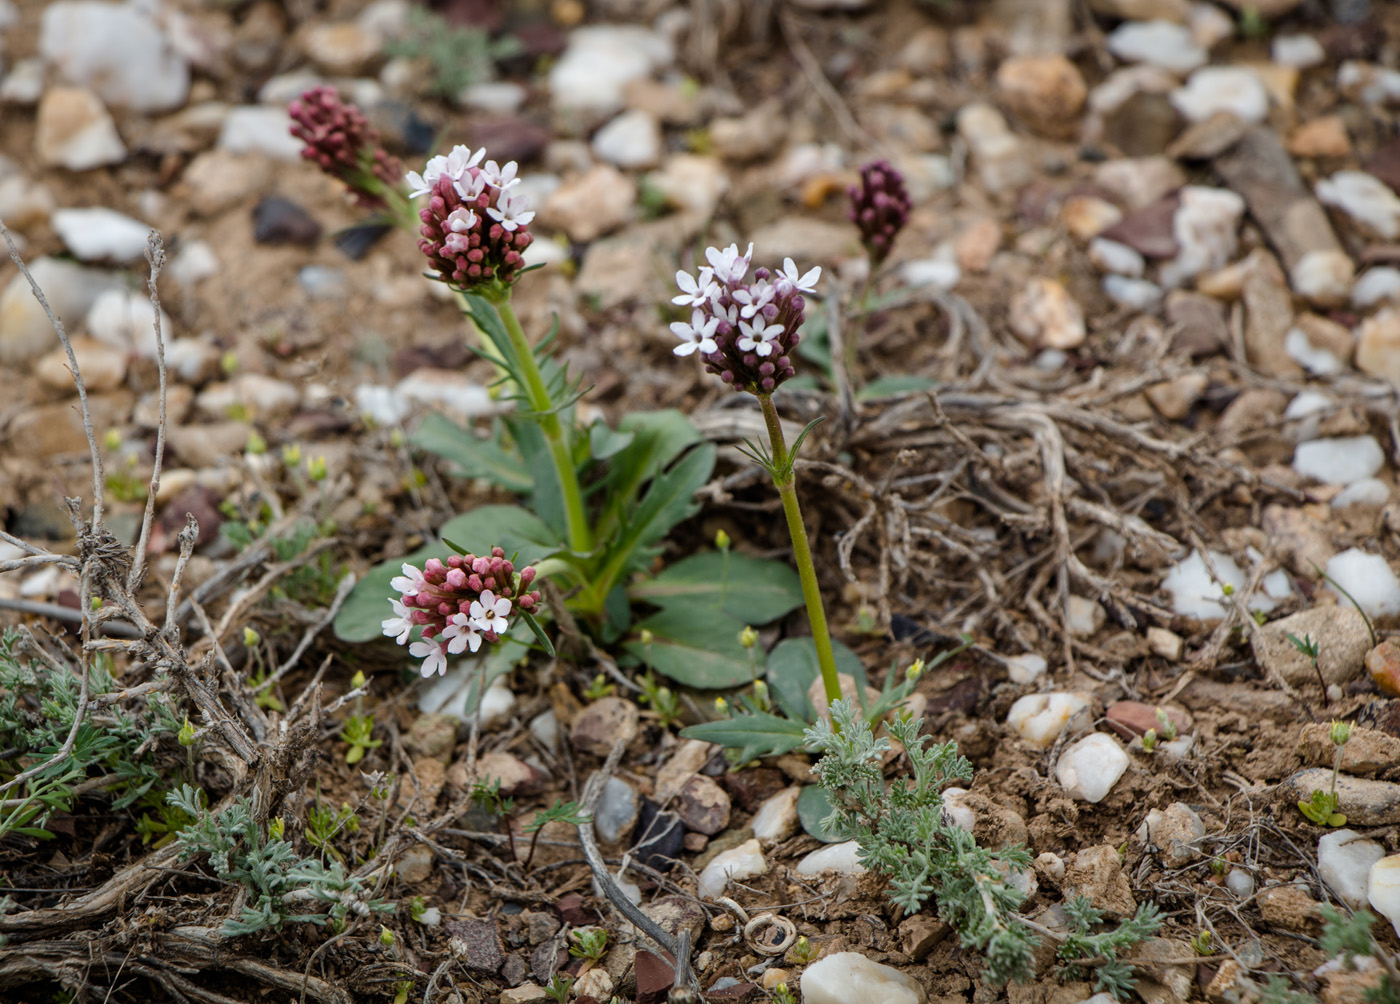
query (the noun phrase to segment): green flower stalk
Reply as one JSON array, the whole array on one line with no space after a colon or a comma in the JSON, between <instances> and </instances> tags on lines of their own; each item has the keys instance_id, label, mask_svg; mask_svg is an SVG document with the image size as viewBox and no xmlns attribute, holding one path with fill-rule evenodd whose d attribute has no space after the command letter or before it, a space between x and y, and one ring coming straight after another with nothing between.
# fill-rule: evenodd
<instances>
[{"instance_id":1,"label":"green flower stalk","mask_svg":"<svg viewBox=\"0 0 1400 1004\"><path fill-rule=\"evenodd\" d=\"M722 251L713 247L706 249L707 264L694 275L680 270L675 277L680 292L671 302L691 308L691 321L671 323L671 331L682 342L672 350L679 356L698 354L707 370L735 388L749 392L758 399L768 433L769 450L751 448L754 459L767 469L782 501L828 703L841 697L829 629L796 489L793 461L810 426L788 448L772 395L779 385L795 373L790 356L799 342L805 307L804 293L811 294L820 278L820 267L800 274L792 258L786 258L782 270L757 269L746 282L753 244L742 255L735 244Z\"/></svg>"}]
</instances>

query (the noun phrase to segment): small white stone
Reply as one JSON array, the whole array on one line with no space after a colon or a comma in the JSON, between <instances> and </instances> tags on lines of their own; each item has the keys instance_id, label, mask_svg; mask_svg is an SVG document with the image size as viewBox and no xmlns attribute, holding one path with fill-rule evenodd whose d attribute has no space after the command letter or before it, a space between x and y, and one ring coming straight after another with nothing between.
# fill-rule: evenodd
<instances>
[{"instance_id":1,"label":"small white stone","mask_svg":"<svg viewBox=\"0 0 1400 1004\"><path fill-rule=\"evenodd\" d=\"M716 855L702 871L698 880L698 893L702 898L715 899L723 895L728 882L731 878L740 881L766 874L768 867L758 840L751 839L735 847Z\"/></svg>"},{"instance_id":2,"label":"small white stone","mask_svg":"<svg viewBox=\"0 0 1400 1004\"><path fill-rule=\"evenodd\" d=\"M154 324L156 314L149 297L128 289L112 289L100 294L86 315L86 327L92 337L109 345L148 359L156 359L157 345ZM162 308L160 315L162 337L168 345L173 336L171 319Z\"/></svg>"},{"instance_id":3,"label":"small white stone","mask_svg":"<svg viewBox=\"0 0 1400 1004\"><path fill-rule=\"evenodd\" d=\"M1045 673L1048 665L1047 661L1043 656L1033 653L1026 653L1021 655L1006 657L1005 662L1011 682L1018 685L1025 685L1033 683Z\"/></svg>"},{"instance_id":4,"label":"small white stone","mask_svg":"<svg viewBox=\"0 0 1400 1004\"><path fill-rule=\"evenodd\" d=\"M184 383L191 384L199 383L209 378L219 361L220 355L215 347L202 339L196 338L177 338L167 342L165 350L166 363L168 370Z\"/></svg>"},{"instance_id":5,"label":"small white stone","mask_svg":"<svg viewBox=\"0 0 1400 1004\"><path fill-rule=\"evenodd\" d=\"M1254 879L1249 872L1239 868L1234 868L1226 875L1226 887L1237 897L1243 899L1252 895L1255 887Z\"/></svg>"},{"instance_id":6,"label":"small white stone","mask_svg":"<svg viewBox=\"0 0 1400 1004\"><path fill-rule=\"evenodd\" d=\"M231 107L225 116L217 143L218 148L234 154L257 153L285 162L298 162L303 143L290 133L286 108L255 105Z\"/></svg>"},{"instance_id":7,"label":"small white stone","mask_svg":"<svg viewBox=\"0 0 1400 1004\"><path fill-rule=\"evenodd\" d=\"M1337 89L1369 105L1379 105L1400 99L1400 72L1389 68L1354 60L1349 60L1342 63L1337 72Z\"/></svg>"},{"instance_id":8,"label":"small white stone","mask_svg":"<svg viewBox=\"0 0 1400 1004\"><path fill-rule=\"evenodd\" d=\"M1103 608L1097 601L1072 594L1068 599L1066 607L1068 629L1073 634L1080 637L1089 637L1096 633L1102 626L1106 618L1106 614Z\"/></svg>"},{"instance_id":9,"label":"small white stone","mask_svg":"<svg viewBox=\"0 0 1400 1004\"><path fill-rule=\"evenodd\" d=\"M1065 873L1065 862L1060 856L1052 852L1047 851L1039 854L1035 860L1035 864L1040 868L1053 880L1058 881L1062 879Z\"/></svg>"},{"instance_id":10,"label":"small white stone","mask_svg":"<svg viewBox=\"0 0 1400 1004\"><path fill-rule=\"evenodd\" d=\"M424 368L414 371L398 383L394 389L399 397L410 404L438 407L458 417L472 418L495 413L499 408L498 403L492 399L487 388L470 380L460 372Z\"/></svg>"},{"instance_id":11,"label":"small white stone","mask_svg":"<svg viewBox=\"0 0 1400 1004\"><path fill-rule=\"evenodd\" d=\"M1072 797L1093 803L1101 801L1122 776L1129 764L1128 755L1114 738L1102 733L1092 733L1069 746L1062 754L1056 766L1056 779Z\"/></svg>"},{"instance_id":12,"label":"small white stone","mask_svg":"<svg viewBox=\"0 0 1400 1004\"><path fill-rule=\"evenodd\" d=\"M1319 838L1317 851L1319 875L1324 883L1345 903L1354 910L1363 907L1367 898L1368 877L1373 865L1386 856L1381 844L1373 840L1364 839L1352 829L1338 829L1324 834Z\"/></svg>"},{"instance_id":13,"label":"small white stone","mask_svg":"<svg viewBox=\"0 0 1400 1004\"><path fill-rule=\"evenodd\" d=\"M1274 63L1299 69L1306 69L1322 64L1326 59L1326 54L1322 45L1314 36L1306 34L1278 35L1273 38L1271 46L1271 56Z\"/></svg>"},{"instance_id":14,"label":"small white stone","mask_svg":"<svg viewBox=\"0 0 1400 1004\"><path fill-rule=\"evenodd\" d=\"M1351 292L1351 305L1360 310L1365 310L1382 303L1393 303L1400 302L1400 270L1389 266L1378 266L1365 272L1354 283Z\"/></svg>"},{"instance_id":15,"label":"small white stone","mask_svg":"<svg viewBox=\"0 0 1400 1004\"><path fill-rule=\"evenodd\" d=\"M431 906L423 910L417 921L427 927L438 927L441 923L441 912L438 906Z\"/></svg>"},{"instance_id":16,"label":"small white stone","mask_svg":"<svg viewBox=\"0 0 1400 1004\"><path fill-rule=\"evenodd\" d=\"M183 105L189 93L190 71L185 59L176 52L161 25L141 3L118 4L88 0L59 0L43 9L38 52L65 80L92 87L108 105L124 107L136 112L168 111Z\"/></svg>"},{"instance_id":17,"label":"small white stone","mask_svg":"<svg viewBox=\"0 0 1400 1004\"><path fill-rule=\"evenodd\" d=\"M652 114L640 109L634 109L618 115L600 129L593 137L591 148L598 158L624 169L638 170L655 166L660 160L662 149L660 125Z\"/></svg>"},{"instance_id":18,"label":"small white stone","mask_svg":"<svg viewBox=\"0 0 1400 1004\"><path fill-rule=\"evenodd\" d=\"M1173 288L1202 273L1221 268L1230 263L1238 247L1238 230L1245 211L1244 199L1231 190L1195 186L1187 186L1180 191L1180 203L1173 217L1173 232L1179 248L1178 256L1162 265L1159 275L1162 286Z\"/></svg>"},{"instance_id":19,"label":"small white stone","mask_svg":"<svg viewBox=\"0 0 1400 1004\"><path fill-rule=\"evenodd\" d=\"M944 818L948 824L972 832L976 822L976 815L973 809L963 800L969 792L965 789L958 787L949 787L942 792L942 809Z\"/></svg>"},{"instance_id":20,"label":"small white stone","mask_svg":"<svg viewBox=\"0 0 1400 1004\"><path fill-rule=\"evenodd\" d=\"M1163 289L1156 284L1147 280L1120 275L1109 275L1104 277L1101 284L1105 295L1121 307L1147 313L1155 313L1162 307Z\"/></svg>"},{"instance_id":21,"label":"small white stone","mask_svg":"<svg viewBox=\"0 0 1400 1004\"><path fill-rule=\"evenodd\" d=\"M294 384L257 373L240 373L228 380L209 385L196 396L195 407L207 417L217 420L227 419L239 410L251 418L264 419L284 417L294 411L301 402L301 392Z\"/></svg>"},{"instance_id":22,"label":"small white stone","mask_svg":"<svg viewBox=\"0 0 1400 1004\"><path fill-rule=\"evenodd\" d=\"M606 843L614 843L629 833L638 815L638 805L636 793L624 780L613 777L607 780L594 815L594 826L599 839Z\"/></svg>"},{"instance_id":23,"label":"small white stone","mask_svg":"<svg viewBox=\"0 0 1400 1004\"><path fill-rule=\"evenodd\" d=\"M1313 440L1296 446L1292 467L1298 473L1322 483L1346 485L1375 475L1384 464L1384 451L1373 435Z\"/></svg>"},{"instance_id":24,"label":"small white stone","mask_svg":"<svg viewBox=\"0 0 1400 1004\"><path fill-rule=\"evenodd\" d=\"M805 969L799 981L803 1004L923 1004L928 997L922 985L901 971L875 962L856 952L839 952L822 958Z\"/></svg>"},{"instance_id":25,"label":"small white stone","mask_svg":"<svg viewBox=\"0 0 1400 1004\"><path fill-rule=\"evenodd\" d=\"M1087 255L1094 264L1105 272L1137 278L1145 274L1145 258L1133 248L1121 243L1096 236L1090 243L1087 249Z\"/></svg>"},{"instance_id":26,"label":"small white stone","mask_svg":"<svg viewBox=\"0 0 1400 1004\"><path fill-rule=\"evenodd\" d=\"M1184 641L1182 637L1168 629L1154 626L1148 628L1146 635L1147 644L1153 653L1169 661L1174 662L1179 660L1183 651Z\"/></svg>"},{"instance_id":27,"label":"small white stone","mask_svg":"<svg viewBox=\"0 0 1400 1004\"><path fill-rule=\"evenodd\" d=\"M1388 240L1393 240L1400 236L1400 197L1383 182L1372 175L1358 171L1347 170L1338 172L1317 182L1314 192L1321 203L1340 209L1358 223Z\"/></svg>"},{"instance_id":28,"label":"small white stone","mask_svg":"<svg viewBox=\"0 0 1400 1004\"><path fill-rule=\"evenodd\" d=\"M1392 488L1387 483L1376 478L1364 478L1351 483L1331 501L1332 508L1338 509L1357 504L1375 506L1384 506L1389 500Z\"/></svg>"},{"instance_id":29,"label":"small white stone","mask_svg":"<svg viewBox=\"0 0 1400 1004\"><path fill-rule=\"evenodd\" d=\"M103 207L57 209L51 216L53 227L68 249L81 260L90 261L109 259L120 262L132 262L142 259L151 227L128 216Z\"/></svg>"},{"instance_id":30,"label":"small white stone","mask_svg":"<svg viewBox=\"0 0 1400 1004\"><path fill-rule=\"evenodd\" d=\"M1400 581L1384 557L1353 548L1333 556L1327 563L1326 571L1328 579L1327 588L1338 594L1344 603L1353 601L1371 618L1400 613ZM1341 595L1343 591L1351 596L1350 600Z\"/></svg>"},{"instance_id":31,"label":"small white stone","mask_svg":"<svg viewBox=\"0 0 1400 1004\"><path fill-rule=\"evenodd\" d=\"M925 258L906 261L899 266L900 275L904 282L910 286L925 286L941 290L952 290L961 279L961 270L956 262L935 258Z\"/></svg>"},{"instance_id":32,"label":"small white stone","mask_svg":"<svg viewBox=\"0 0 1400 1004\"><path fill-rule=\"evenodd\" d=\"M660 68L671 65L675 59L673 46L662 36L638 25L596 25L576 29L570 34L568 46L549 70L547 83L556 110L585 120L598 121L624 107L623 89L630 81L646 78Z\"/></svg>"},{"instance_id":33,"label":"small white stone","mask_svg":"<svg viewBox=\"0 0 1400 1004\"><path fill-rule=\"evenodd\" d=\"M13 104L26 107L36 104L44 93L44 65L41 59L32 57L17 61L0 82L0 102Z\"/></svg>"},{"instance_id":34,"label":"small white stone","mask_svg":"<svg viewBox=\"0 0 1400 1004\"><path fill-rule=\"evenodd\" d=\"M29 283L22 274L15 272L0 295L0 363L7 364L22 361L42 354L59 343L50 321L34 296ZM30 274L44 292L51 309L72 331L85 315L98 295L117 284L116 278L62 259L43 257L29 262Z\"/></svg>"},{"instance_id":35,"label":"small white stone","mask_svg":"<svg viewBox=\"0 0 1400 1004\"><path fill-rule=\"evenodd\" d=\"M1400 855L1391 855L1376 862L1370 869L1368 899L1370 904L1379 913L1391 922L1397 934L1400 935Z\"/></svg>"},{"instance_id":36,"label":"small white stone","mask_svg":"<svg viewBox=\"0 0 1400 1004\"><path fill-rule=\"evenodd\" d=\"M1203 122L1219 112L1229 112L1247 123L1260 123L1267 117L1269 103L1268 92L1255 72L1247 68L1224 66L1206 66L1192 73L1185 87L1177 89L1170 96L1171 104L1189 121L1195 123Z\"/></svg>"},{"instance_id":37,"label":"small white stone","mask_svg":"<svg viewBox=\"0 0 1400 1004\"><path fill-rule=\"evenodd\" d=\"M507 723L516 704L516 698L507 681L506 676L499 676L488 687L480 702L481 728L488 729Z\"/></svg>"},{"instance_id":38,"label":"small white stone","mask_svg":"<svg viewBox=\"0 0 1400 1004\"><path fill-rule=\"evenodd\" d=\"M1294 292L1316 306L1333 307L1344 305L1349 297L1355 270L1350 257L1338 248L1306 252L1295 264L1290 271L1290 284Z\"/></svg>"},{"instance_id":39,"label":"small white stone","mask_svg":"<svg viewBox=\"0 0 1400 1004\"><path fill-rule=\"evenodd\" d=\"M1049 348L1065 350L1076 348L1084 342L1087 332L1082 309L1065 287L1054 279L1038 277L1028 281L1013 297L1008 319L1013 332L1028 344L1038 348Z\"/></svg>"},{"instance_id":40,"label":"small white stone","mask_svg":"<svg viewBox=\"0 0 1400 1004\"><path fill-rule=\"evenodd\" d=\"M466 107L505 116L514 113L522 106L528 95L526 90L521 84L505 81L484 81L470 85L461 92L460 101Z\"/></svg>"},{"instance_id":41,"label":"small white stone","mask_svg":"<svg viewBox=\"0 0 1400 1004\"><path fill-rule=\"evenodd\" d=\"M206 241L194 240L183 244L171 262L169 268L169 276L179 284L188 288L218 273L222 267L213 248Z\"/></svg>"},{"instance_id":42,"label":"small white stone","mask_svg":"<svg viewBox=\"0 0 1400 1004\"><path fill-rule=\"evenodd\" d=\"M724 165L718 158L691 154L676 154L667 159L661 169L648 175L648 183L665 198L667 204L681 210L694 212L706 220L713 215L720 200L729 188L730 181ZM532 250L541 241L536 241L527 251Z\"/></svg>"},{"instance_id":43,"label":"small white stone","mask_svg":"<svg viewBox=\"0 0 1400 1004\"><path fill-rule=\"evenodd\" d=\"M1212 3L1197 2L1192 5L1188 23L1191 29L1193 38L1197 44L1208 50L1221 42L1234 37L1236 30L1235 21L1223 11Z\"/></svg>"},{"instance_id":44,"label":"small white stone","mask_svg":"<svg viewBox=\"0 0 1400 1004\"><path fill-rule=\"evenodd\" d=\"M1223 587L1227 585L1237 592L1247 584L1246 574L1228 554L1212 551L1211 557L1222 581L1213 581L1203 557L1194 549L1189 556L1168 570L1161 587L1173 595L1173 608L1175 613L1203 620L1216 619L1225 615ZM1275 601L1288 593L1282 589L1288 578L1284 573L1282 581L1270 576L1265 577L1262 591L1247 598L1247 608L1267 613L1277 605Z\"/></svg>"},{"instance_id":45,"label":"small white stone","mask_svg":"<svg viewBox=\"0 0 1400 1004\"><path fill-rule=\"evenodd\" d=\"M1086 694L1067 692L1055 692L1047 694L1028 695L1020 698L1012 705L1008 713L1007 723L1022 739L1047 749L1072 721L1082 725L1088 724L1091 701Z\"/></svg>"},{"instance_id":46,"label":"small white stone","mask_svg":"<svg viewBox=\"0 0 1400 1004\"><path fill-rule=\"evenodd\" d=\"M1196 43L1188 26L1162 20L1146 21L1124 21L1107 37L1107 47L1112 54L1127 62L1139 62L1159 66L1177 74L1184 75L1206 64L1209 58L1206 50Z\"/></svg>"},{"instance_id":47,"label":"small white stone","mask_svg":"<svg viewBox=\"0 0 1400 1004\"><path fill-rule=\"evenodd\" d=\"M558 747L560 730L558 720L552 709L548 710L532 718L528 726L532 736L547 750L554 752Z\"/></svg>"},{"instance_id":48,"label":"small white stone","mask_svg":"<svg viewBox=\"0 0 1400 1004\"><path fill-rule=\"evenodd\" d=\"M750 823L750 827L756 839L765 844L771 844L783 840L796 831L799 821L797 804L801 789L796 786L790 786L765 800L760 806Z\"/></svg>"},{"instance_id":49,"label":"small white stone","mask_svg":"<svg viewBox=\"0 0 1400 1004\"><path fill-rule=\"evenodd\" d=\"M1318 375L1329 375L1341 372L1345 367L1344 363L1326 349L1314 347L1303 328L1293 327L1285 334L1284 348L1287 355L1309 372Z\"/></svg>"},{"instance_id":50,"label":"small white stone","mask_svg":"<svg viewBox=\"0 0 1400 1004\"><path fill-rule=\"evenodd\" d=\"M798 863L795 870L798 875L813 876L826 872L832 872L845 875L863 875L867 870L859 861L860 843L853 840L824 846L805 855Z\"/></svg>"}]
</instances>

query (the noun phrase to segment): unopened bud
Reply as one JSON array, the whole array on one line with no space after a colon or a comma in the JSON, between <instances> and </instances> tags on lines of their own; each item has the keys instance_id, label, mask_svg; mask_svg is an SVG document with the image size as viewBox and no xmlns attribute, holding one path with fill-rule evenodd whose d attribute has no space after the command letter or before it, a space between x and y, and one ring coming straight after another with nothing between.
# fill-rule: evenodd
<instances>
[{"instance_id":1,"label":"unopened bud","mask_svg":"<svg viewBox=\"0 0 1400 1004\"><path fill-rule=\"evenodd\" d=\"M116 428L109 428L104 435L104 446L109 452L113 452L120 448L121 444L121 432Z\"/></svg>"},{"instance_id":2,"label":"unopened bud","mask_svg":"<svg viewBox=\"0 0 1400 1004\"><path fill-rule=\"evenodd\" d=\"M257 645L260 641L260 635L255 629L245 626L243 630L243 640L245 647L251 648Z\"/></svg>"},{"instance_id":3,"label":"unopened bud","mask_svg":"<svg viewBox=\"0 0 1400 1004\"><path fill-rule=\"evenodd\" d=\"M717 697L714 702L716 711L720 714L726 714L729 706L727 701L722 697Z\"/></svg>"},{"instance_id":4,"label":"unopened bud","mask_svg":"<svg viewBox=\"0 0 1400 1004\"><path fill-rule=\"evenodd\" d=\"M267 452L268 445L264 437L255 430L249 434L245 449L248 454L255 455L261 455Z\"/></svg>"},{"instance_id":5,"label":"unopened bud","mask_svg":"<svg viewBox=\"0 0 1400 1004\"><path fill-rule=\"evenodd\" d=\"M269 823L269 837L275 840L279 840L283 838L285 831L285 822L282 816L276 816Z\"/></svg>"},{"instance_id":6,"label":"unopened bud","mask_svg":"<svg viewBox=\"0 0 1400 1004\"><path fill-rule=\"evenodd\" d=\"M911 681L917 680L921 676L925 669L925 663L923 659L919 658L911 665L906 672L906 678Z\"/></svg>"},{"instance_id":7,"label":"unopened bud","mask_svg":"<svg viewBox=\"0 0 1400 1004\"><path fill-rule=\"evenodd\" d=\"M395 942L395 935L387 926L381 925L379 940L382 945L386 947L392 947Z\"/></svg>"},{"instance_id":8,"label":"unopened bud","mask_svg":"<svg viewBox=\"0 0 1400 1004\"><path fill-rule=\"evenodd\" d=\"M642 628L639 633L639 639L642 645L649 646L653 643L654 635L649 629Z\"/></svg>"},{"instance_id":9,"label":"unopened bud","mask_svg":"<svg viewBox=\"0 0 1400 1004\"><path fill-rule=\"evenodd\" d=\"M236 352L231 350L224 353L220 360L220 368L226 374L231 374L237 370L239 365L239 360Z\"/></svg>"},{"instance_id":10,"label":"unopened bud","mask_svg":"<svg viewBox=\"0 0 1400 1004\"><path fill-rule=\"evenodd\" d=\"M742 647L746 649L751 649L758 643L758 632L751 626L746 625L740 632L738 636L738 640Z\"/></svg>"},{"instance_id":11,"label":"unopened bud","mask_svg":"<svg viewBox=\"0 0 1400 1004\"><path fill-rule=\"evenodd\" d=\"M324 455L319 455L308 461L308 475L313 482L319 482L323 480L327 477L328 469L326 459Z\"/></svg>"},{"instance_id":12,"label":"unopened bud","mask_svg":"<svg viewBox=\"0 0 1400 1004\"><path fill-rule=\"evenodd\" d=\"M715 546L721 551L727 551L731 545L731 540L728 534L722 528L716 532L714 540Z\"/></svg>"},{"instance_id":13,"label":"unopened bud","mask_svg":"<svg viewBox=\"0 0 1400 1004\"><path fill-rule=\"evenodd\" d=\"M299 444L286 444L282 450L282 458L284 465L290 468L294 468L300 465L302 456L301 449Z\"/></svg>"},{"instance_id":14,"label":"unopened bud","mask_svg":"<svg viewBox=\"0 0 1400 1004\"><path fill-rule=\"evenodd\" d=\"M1345 745L1351 737L1353 728L1352 723L1339 720L1334 720L1331 724L1329 730L1329 737L1334 744L1339 747Z\"/></svg>"},{"instance_id":15,"label":"unopened bud","mask_svg":"<svg viewBox=\"0 0 1400 1004\"><path fill-rule=\"evenodd\" d=\"M358 689L364 686L366 682L366 678L362 670L358 670L352 677L351 682L351 689Z\"/></svg>"},{"instance_id":16,"label":"unopened bud","mask_svg":"<svg viewBox=\"0 0 1400 1004\"><path fill-rule=\"evenodd\" d=\"M196 730L187 717L186 717L178 733L177 737L180 744L185 747L190 747L194 744L196 735Z\"/></svg>"}]
</instances>

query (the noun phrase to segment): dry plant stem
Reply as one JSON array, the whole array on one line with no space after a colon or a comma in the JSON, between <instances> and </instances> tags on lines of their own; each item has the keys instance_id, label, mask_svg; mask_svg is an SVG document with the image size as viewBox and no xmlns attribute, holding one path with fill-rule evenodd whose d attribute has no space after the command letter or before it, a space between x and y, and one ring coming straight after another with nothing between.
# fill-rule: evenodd
<instances>
[{"instance_id":1,"label":"dry plant stem","mask_svg":"<svg viewBox=\"0 0 1400 1004\"><path fill-rule=\"evenodd\" d=\"M143 576L148 543L154 516L155 501L159 488L165 443L167 419L167 372L165 362L163 336L160 319L161 309L156 282L166 260L162 237L158 231L152 230L148 236L145 256L149 266L148 289L153 311L153 327L155 338L159 396L159 418L154 460L140 532L127 582L127 589L135 592Z\"/></svg>"},{"instance_id":2,"label":"dry plant stem","mask_svg":"<svg viewBox=\"0 0 1400 1004\"><path fill-rule=\"evenodd\" d=\"M829 704L840 699L841 693L827 621L795 486L795 482L781 425L771 395L758 395L769 436L773 463L773 482L780 495L790 535L826 696Z\"/></svg>"},{"instance_id":3,"label":"dry plant stem","mask_svg":"<svg viewBox=\"0 0 1400 1004\"><path fill-rule=\"evenodd\" d=\"M593 833L593 817L607 781L613 774L627 746L626 740L619 738L615 743L605 763L587 782L583 791L581 809L586 819L577 826L582 849L595 881L611 903L643 933L679 960L681 953L679 943L636 906L618 887L599 852Z\"/></svg>"},{"instance_id":4,"label":"dry plant stem","mask_svg":"<svg viewBox=\"0 0 1400 1004\"><path fill-rule=\"evenodd\" d=\"M540 372L535 356L509 300L509 293L494 304L506 329L526 383L523 389L531 408L538 413L541 429L548 444L563 498L570 546L576 553L585 553L591 549L592 541L567 435Z\"/></svg>"},{"instance_id":5,"label":"dry plant stem","mask_svg":"<svg viewBox=\"0 0 1400 1004\"><path fill-rule=\"evenodd\" d=\"M11 258L25 278L58 337L68 357L71 373L78 392L84 429L89 442L93 467L93 512L91 524L94 529L101 525L103 512L103 493L104 477L100 454L97 448L85 386L75 354L61 320L53 312L42 290L33 277L22 258L7 227L0 219L0 235L4 238Z\"/></svg>"}]
</instances>

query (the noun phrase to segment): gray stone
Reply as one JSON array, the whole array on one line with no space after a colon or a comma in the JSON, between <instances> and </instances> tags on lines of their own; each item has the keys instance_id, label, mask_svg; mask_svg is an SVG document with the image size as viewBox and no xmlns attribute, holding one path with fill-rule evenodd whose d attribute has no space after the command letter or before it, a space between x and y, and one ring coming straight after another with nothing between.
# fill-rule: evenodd
<instances>
[{"instance_id":1,"label":"gray stone","mask_svg":"<svg viewBox=\"0 0 1400 1004\"><path fill-rule=\"evenodd\" d=\"M639 808L636 794L629 784L614 777L608 779L601 796L594 818L594 826L599 840L606 843L612 843L628 838L637 820Z\"/></svg>"},{"instance_id":2,"label":"gray stone","mask_svg":"<svg viewBox=\"0 0 1400 1004\"><path fill-rule=\"evenodd\" d=\"M139 112L168 111L185 103L190 85L189 65L144 5L111 3L94 0L60 0L45 7L40 28L39 53L66 80L94 88L106 103Z\"/></svg>"},{"instance_id":3,"label":"gray stone","mask_svg":"<svg viewBox=\"0 0 1400 1004\"><path fill-rule=\"evenodd\" d=\"M1339 798L1338 811L1345 815L1349 823L1361 826L1379 826L1400 822L1400 784L1384 781L1354 778L1347 775L1339 775L1336 779L1336 792ZM1331 791L1332 772L1325 768L1308 768L1289 776L1277 787L1278 797L1285 807L1290 807L1300 801L1308 801L1316 790Z\"/></svg>"}]
</instances>

